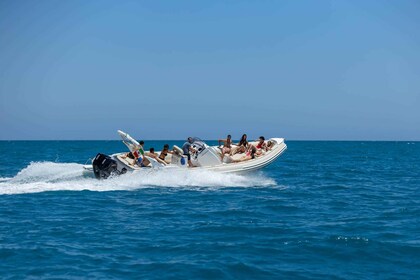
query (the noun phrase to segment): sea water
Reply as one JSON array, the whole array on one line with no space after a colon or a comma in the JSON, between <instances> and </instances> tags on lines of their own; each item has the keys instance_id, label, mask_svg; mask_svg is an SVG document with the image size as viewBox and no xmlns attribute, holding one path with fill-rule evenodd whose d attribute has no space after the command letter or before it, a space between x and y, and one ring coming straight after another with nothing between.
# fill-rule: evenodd
<instances>
[{"instance_id":1,"label":"sea water","mask_svg":"<svg viewBox=\"0 0 420 280\"><path fill-rule=\"evenodd\" d=\"M0 279L42 278L137 279L222 279L352 279L419 279L420 272L420 142L309 142L287 141L288 150L272 164L259 172L243 175L214 173L206 171L147 171L99 181L83 173L82 166L99 152L110 154L126 150L121 141L1 141L0 146ZM153 147L159 151L164 143L182 145L180 141L146 141L146 148Z\"/></svg>"}]
</instances>

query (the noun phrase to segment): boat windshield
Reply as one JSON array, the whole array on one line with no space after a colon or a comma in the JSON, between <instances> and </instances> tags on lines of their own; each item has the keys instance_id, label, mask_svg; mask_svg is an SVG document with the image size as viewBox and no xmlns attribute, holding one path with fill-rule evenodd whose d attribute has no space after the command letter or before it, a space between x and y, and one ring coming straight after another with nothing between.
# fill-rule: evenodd
<instances>
[{"instance_id":1,"label":"boat windshield","mask_svg":"<svg viewBox=\"0 0 420 280\"><path fill-rule=\"evenodd\" d=\"M191 137L193 140L194 143L196 141L201 142L205 142L198 137Z\"/></svg>"}]
</instances>

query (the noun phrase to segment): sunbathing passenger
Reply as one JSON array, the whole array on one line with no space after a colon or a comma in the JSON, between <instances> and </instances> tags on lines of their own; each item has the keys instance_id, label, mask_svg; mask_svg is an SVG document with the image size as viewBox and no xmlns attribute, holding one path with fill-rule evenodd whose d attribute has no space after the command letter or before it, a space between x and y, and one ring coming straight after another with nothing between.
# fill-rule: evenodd
<instances>
[{"instance_id":1,"label":"sunbathing passenger","mask_svg":"<svg viewBox=\"0 0 420 280\"><path fill-rule=\"evenodd\" d=\"M162 151L161 152L159 156L159 160L160 159L164 161L165 161L165 163L169 164L170 162L166 160L165 159L168 154L168 153L173 154L173 153L174 152L169 150L169 145L167 144L165 144Z\"/></svg>"},{"instance_id":2,"label":"sunbathing passenger","mask_svg":"<svg viewBox=\"0 0 420 280\"><path fill-rule=\"evenodd\" d=\"M154 152L154 148L150 148L150 150L147 154L146 152L146 156L150 156L149 157L154 159L160 163L165 165L167 164L164 160L160 159L158 155L156 155L158 154Z\"/></svg>"},{"instance_id":3,"label":"sunbathing passenger","mask_svg":"<svg viewBox=\"0 0 420 280\"><path fill-rule=\"evenodd\" d=\"M264 136L260 136L259 139L259 141L256 147L257 149L266 150L267 146L265 142L265 140Z\"/></svg>"},{"instance_id":4,"label":"sunbathing passenger","mask_svg":"<svg viewBox=\"0 0 420 280\"><path fill-rule=\"evenodd\" d=\"M124 157L124 159L128 157L129 158L134 160L135 158L133 154L131 153L133 152L129 152L121 156L123 159Z\"/></svg>"},{"instance_id":5,"label":"sunbathing passenger","mask_svg":"<svg viewBox=\"0 0 420 280\"><path fill-rule=\"evenodd\" d=\"M144 154L143 148L144 144L144 141L139 141L139 146L135 146L135 149L132 153L131 151L121 156L124 160L125 159L128 157L130 159L132 159L132 162L127 161L130 165L134 165L139 162L139 158ZM141 160L140 161L141 163Z\"/></svg>"},{"instance_id":6,"label":"sunbathing passenger","mask_svg":"<svg viewBox=\"0 0 420 280\"><path fill-rule=\"evenodd\" d=\"M248 144L247 139L247 135L245 134L243 134L239 143L238 143L236 148L232 150L230 154L231 156L236 154L237 153L244 153L247 149L249 145Z\"/></svg>"},{"instance_id":7,"label":"sunbathing passenger","mask_svg":"<svg viewBox=\"0 0 420 280\"><path fill-rule=\"evenodd\" d=\"M249 148L247 150L246 155L245 155L241 158L237 160L233 160L233 162L238 163L236 162L241 162L253 159L255 158L257 149L256 148L255 146L251 145L249 145Z\"/></svg>"},{"instance_id":8,"label":"sunbathing passenger","mask_svg":"<svg viewBox=\"0 0 420 280\"><path fill-rule=\"evenodd\" d=\"M259 141L256 147L257 149L257 155L261 155L263 152L267 151L267 143L266 145L264 136L260 136L259 139Z\"/></svg>"},{"instance_id":9,"label":"sunbathing passenger","mask_svg":"<svg viewBox=\"0 0 420 280\"><path fill-rule=\"evenodd\" d=\"M271 150L274 146L274 142L270 140L267 142L267 146L266 149L267 151Z\"/></svg>"},{"instance_id":10,"label":"sunbathing passenger","mask_svg":"<svg viewBox=\"0 0 420 280\"><path fill-rule=\"evenodd\" d=\"M224 154L230 154L232 149L232 144L231 135L227 135L227 139L220 139L218 140L219 144L219 147L222 142L223 142L222 154L221 157L223 161Z\"/></svg>"}]
</instances>

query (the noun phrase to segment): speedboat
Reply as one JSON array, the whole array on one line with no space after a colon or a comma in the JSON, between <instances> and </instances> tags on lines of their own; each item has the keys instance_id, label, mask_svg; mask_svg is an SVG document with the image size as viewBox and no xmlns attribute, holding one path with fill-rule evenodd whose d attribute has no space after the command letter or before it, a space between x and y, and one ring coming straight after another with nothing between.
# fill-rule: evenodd
<instances>
[{"instance_id":1,"label":"speedboat","mask_svg":"<svg viewBox=\"0 0 420 280\"><path fill-rule=\"evenodd\" d=\"M130 152L124 152L108 155L99 153L92 161L92 165L84 165L84 169L89 172L93 172L98 179L105 179L110 176L119 175L129 172L142 170L150 168L158 169L179 168L184 168L190 170L195 170L204 169L217 172L228 173L242 173L254 171L262 168L274 162L287 148L284 138L271 138L265 142L271 147L266 150L260 150L257 156L253 158L248 157L243 153L237 153L232 156L226 155L222 156L222 149L217 146L209 146L202 140L198 138L193 138L191 146L193 151L191 154L191 160L193 167L189 168L187 162L187 156L183 154L183 150L174 144L171 154L169 152L165 158L165 163L160 162L146 153L143 155L138 155L140 144L128 134L120 130L117 130L123 142L128 148ZM141 164L135 159L139 157L147 159ZM256 147L258 142L248 142ZM232 149L238 148L232 144ZM160 152L155 153L160 154Z\"/></svg>"}]
</instances>

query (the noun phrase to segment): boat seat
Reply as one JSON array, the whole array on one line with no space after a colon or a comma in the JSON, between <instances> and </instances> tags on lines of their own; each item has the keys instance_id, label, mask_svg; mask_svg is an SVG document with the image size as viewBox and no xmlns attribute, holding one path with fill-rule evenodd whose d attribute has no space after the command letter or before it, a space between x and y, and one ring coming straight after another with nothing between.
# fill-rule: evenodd
<instances>
[{"instance_id":1,"label":"boat seat","mask_svg":"<svg viewBox=\"0 0 420 280\"><path fill-rule=\"evenodd\" d=\"M244 153L238 153L232 156L229 157L233 160L238 160L244 156L246 154Z\"/></svg>"}]
</instances>

